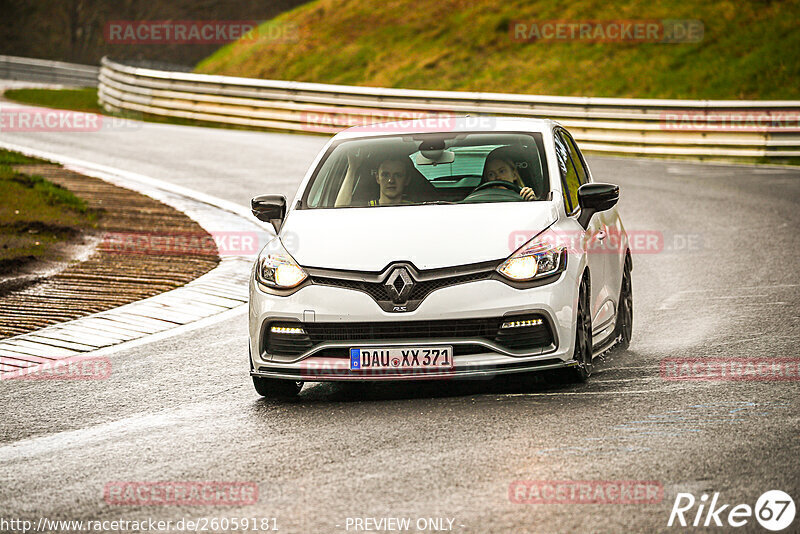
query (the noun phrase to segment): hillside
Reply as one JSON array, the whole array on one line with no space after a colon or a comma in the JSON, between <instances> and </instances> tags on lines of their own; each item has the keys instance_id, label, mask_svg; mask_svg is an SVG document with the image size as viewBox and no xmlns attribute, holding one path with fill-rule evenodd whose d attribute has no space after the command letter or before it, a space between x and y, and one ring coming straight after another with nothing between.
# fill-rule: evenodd
<instances>
[{"instance_id":1,"label":"hillside","mask_svg":"<svg viewBox=\"0 0 800 534\"><path fill-rule=\"evenodd\" d=\"M457 0L423 3L407 0L318 0L284 13L266 24L291 32L292 39L248 40L226 45L197 65L197 72L262 78L373 86L541 94L668 98L759 99L800 99L800 33L797 29L800 1L728 1L709 3L671 0L655 3L643 0L621 0L613 4L596 0L575 0L566 6L542 0L525 1ZM705 30L701 41L688 43L634 42L596 42L561 40L515 41L510 30L511 21L582 21L587 20L692 19L701 21Z\"/></svg>"},{"instance_id":2,"label":"hillside","mask_svg":"<svg viewBox=\"0 0 800 534\"><path fill-rule=\"evenodd\" d=\"M286 10L301 4L307 0L207 0L200 2L193 0L126 0L122 2L103 0L0 0L0 20L6 21L0 33L0 54L21 56L93 64L97 64L104 54L119 59L147 60L191 66L218 48L219 44L154 44L120 44L108 41L104 32L105 25L113 21L208 21L267 20Z\"/></svg>"}]
</instances>

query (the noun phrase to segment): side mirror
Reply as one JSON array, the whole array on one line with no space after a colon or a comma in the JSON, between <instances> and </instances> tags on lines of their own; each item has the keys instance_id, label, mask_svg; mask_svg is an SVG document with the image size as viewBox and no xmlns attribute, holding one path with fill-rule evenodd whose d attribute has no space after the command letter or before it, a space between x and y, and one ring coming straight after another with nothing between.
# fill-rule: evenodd
<instances>
[{"instance_id":1,"label":"side mirror","mask_svg":"<svg viewBox=\"0 0 800 534\"><path fill-rule=\"evenodd\" d=\"M588 183L580 186L577 193L579 205L581 210L578 221L584 229L588 227L589 221L594 213L608 210L617 204L619 197L619 188L617 185L602 183Z\"/></svg>"},{"instance_id":2,"label":"side mirror","mask_svg":"<svg viewBox=\"0 0 800 534\"><path fill-rule=\"evenodd\" d=\"M262 221L271 223L277 232L280 228L286 213L286 198L282 195L262 195L252 198L251 203L252 212L256 218Z\"/></svg>"}]
</instances>

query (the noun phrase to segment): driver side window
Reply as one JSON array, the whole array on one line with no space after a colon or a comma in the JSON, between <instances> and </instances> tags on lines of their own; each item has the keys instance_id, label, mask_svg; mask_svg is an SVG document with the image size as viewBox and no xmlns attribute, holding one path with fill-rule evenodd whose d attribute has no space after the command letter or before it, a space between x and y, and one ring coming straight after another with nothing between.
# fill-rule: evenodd
<instances>
[{"instance_id":1,"label":"driver side window","mask_svg":"<svg viewBox=\"0 0 800 534\"><path fill-rule=\"evenodd\" d=\"M570 157L577 171L580 184L581 185L588 183L588 173L581 154L575 142L569 133L561 131L561 134L565 142L570 154Z\"/></svg>"},{"instance_id":2,"label":"driver side window","mask_svg":"<svg viewBox=\"0 0 800 534\"><path fill-rule=\"evenodd\" d=\"M561 132L557 131L554 138L562 182L562 186L564 199L565 211L570 215L576 212L578 208L578 202L577 191L582 183L571 157L568 146L562 137Z\"/></svg>"}]
</instances>

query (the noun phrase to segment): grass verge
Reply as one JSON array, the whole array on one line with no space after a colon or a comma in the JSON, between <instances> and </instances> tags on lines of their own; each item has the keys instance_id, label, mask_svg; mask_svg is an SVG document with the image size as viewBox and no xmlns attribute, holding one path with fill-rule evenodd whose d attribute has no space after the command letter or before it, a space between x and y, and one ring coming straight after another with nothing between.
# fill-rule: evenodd
<instances>
[{"instance_id":1,"label":"grass verge","mask_svg":"<svg viewBox=\"0 0 800 534\"><path fill-rule=\"evenodd\" d=\"M97 88L81 88L79 89L11 89L4 92L4 97L17 102L32 105L92 113L102 113L97 101Z\"/></svg>"},{"instance_id":2,"label":"grass verge","mask_svg":"<svg viewBox=\"0 0 800 534\"><path fill-rule=\"evenodd\" d=\"M6 150L0 150L0 274L9 274L37 259L58 259L60 245L85 231L95 228L99 213L89 208L84 201L69 191L33 173L21 172L12 166L50 163Z\"/></svg>"}]
</instances>

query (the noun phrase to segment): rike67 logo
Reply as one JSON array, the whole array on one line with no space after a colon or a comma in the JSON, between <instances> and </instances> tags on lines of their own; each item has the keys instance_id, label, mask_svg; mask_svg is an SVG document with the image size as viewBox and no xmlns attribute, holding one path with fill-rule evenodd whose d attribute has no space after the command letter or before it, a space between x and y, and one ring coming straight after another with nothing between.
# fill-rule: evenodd
<instances>
[{"instance_id":1,"label":"rike67 logo","mask_svg":"<svg viewBox=\"0 0 800 534\"><path fill-rule=\"evenodd\" d=\"M757 500L754 507L744 503L735 505L722 502L719 493L715 493L710 497L705 493L698 499L690 493L678 493L671 511L667 526L696 527L721 527L736 528L751 524L753 517L764 528L771 531L781 531L787 529L795 520L796 508L793 499L785 492L778 490L771 490L762 494Z\"/></svg>"}]
</instances>

